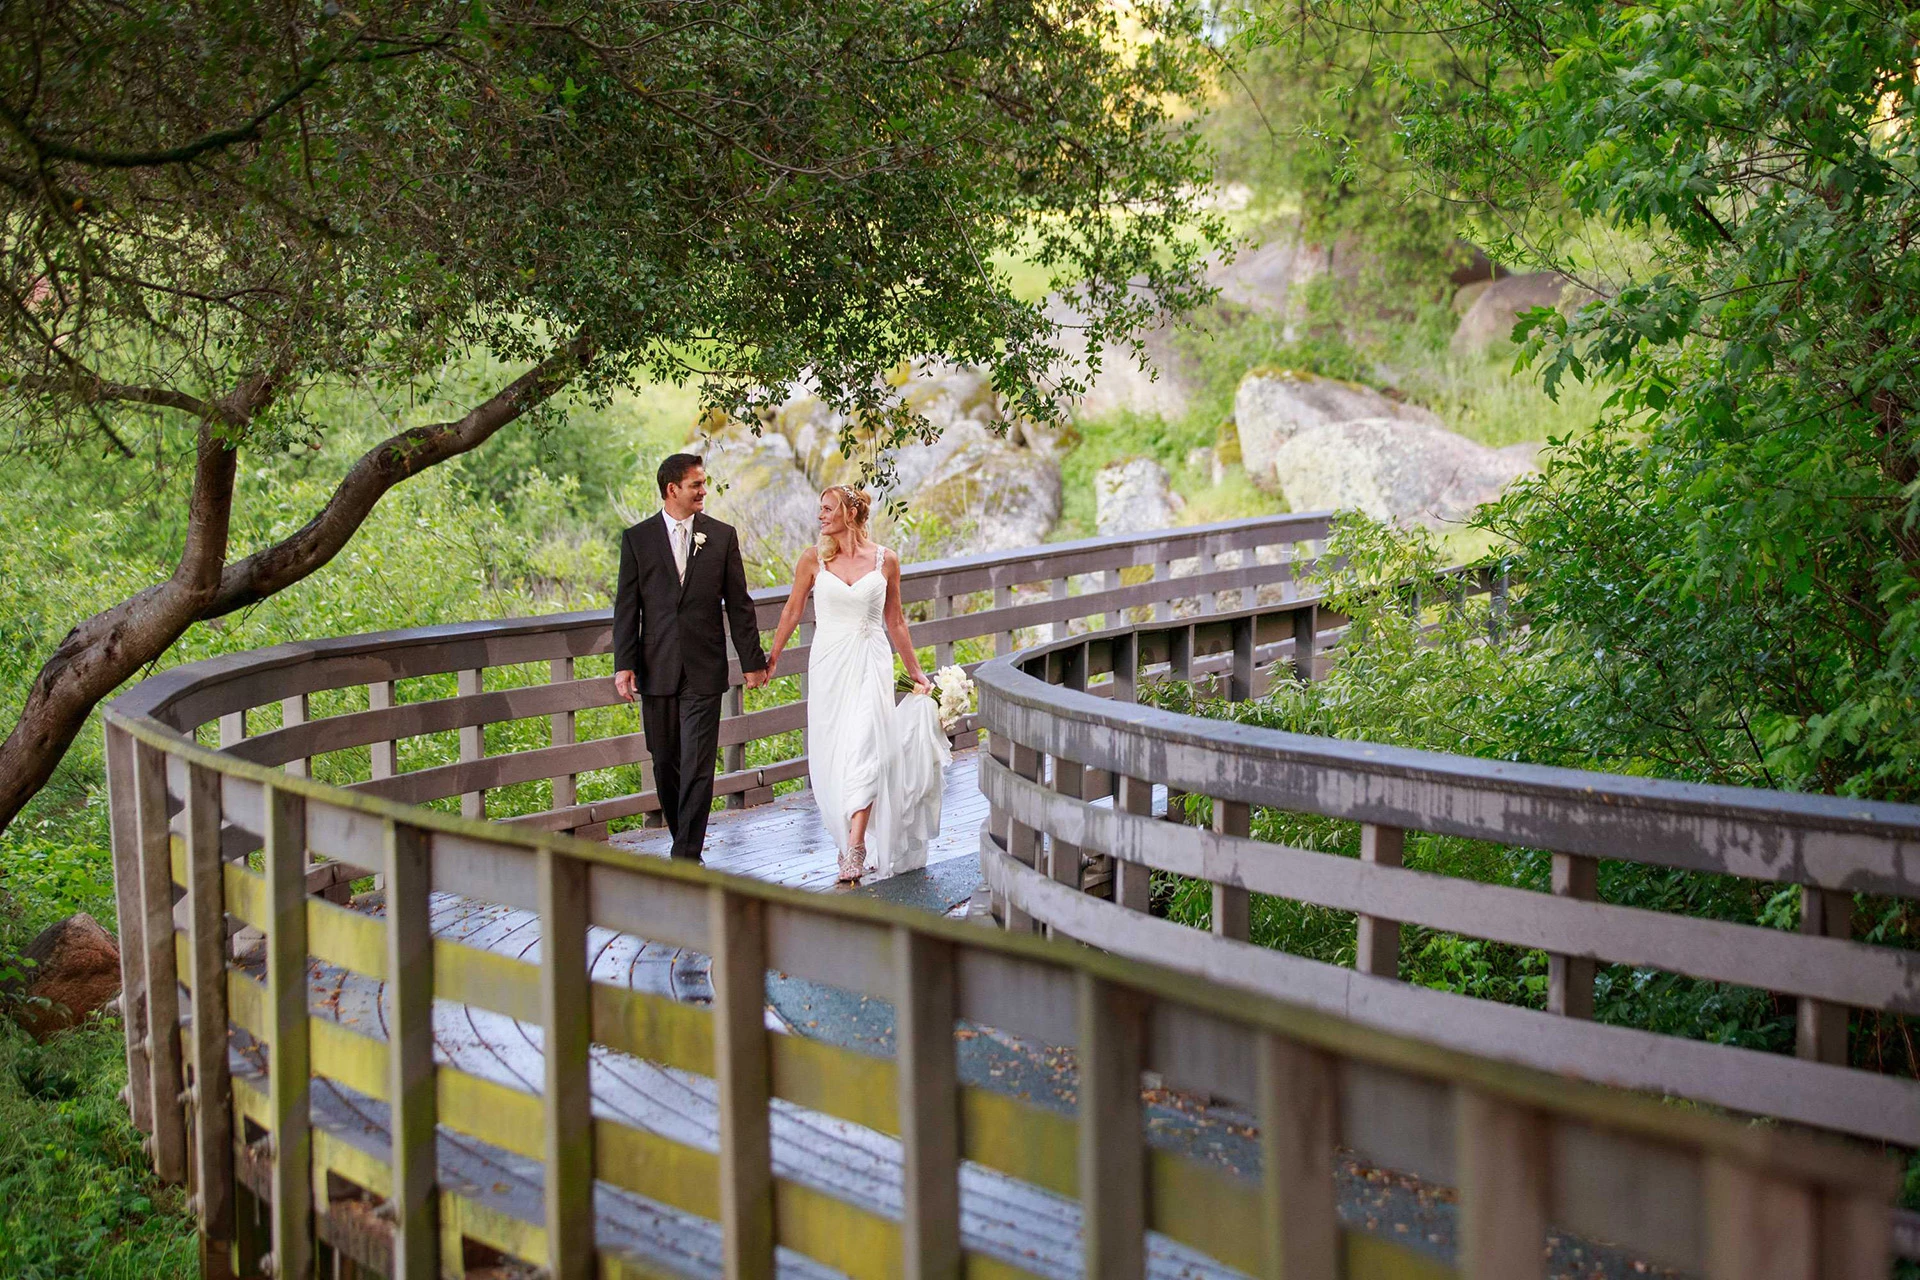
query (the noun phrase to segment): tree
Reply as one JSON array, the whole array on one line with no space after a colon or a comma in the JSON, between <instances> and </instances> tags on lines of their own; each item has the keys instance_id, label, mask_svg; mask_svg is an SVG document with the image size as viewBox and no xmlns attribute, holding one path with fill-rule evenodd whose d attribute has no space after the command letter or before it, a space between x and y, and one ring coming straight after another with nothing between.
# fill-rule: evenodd
<instances>
[{"instance_id":1,"label":"tree","mask_svg":"<svg viewBox=\"0 0 1920 1280\"><path fill-rule=\"evenodd\" d=\"M1400 116L1408 103L1408 84L1416 77L1429 88L1457 83L1472 88L1484 74L1484 60L1415 26L1375 27L1338 5L1255 4L1227 9L1220 17L1236 59L1223 83L1221 104L1206 125L1225 177L1247 181L1270 200L1293 206L1301 238L1326 250L1361 248L1364 281L1382 300L1403 298L1409 290L1429 291L1462 256L1457 234L1459 211L1407 152Z\"/></svg>"},{"instance_id":2,"label":"tree","mask_svg":"<svg viewBox=\"0 0 1920 1280\"><path fill-rule=\"evenodd\" d=\"M190 625L261 600L325 566L394 484L479 445L563 392L593 394L640 376L700 380L708 403L739 411L807 372L831 401L878 413L887 369L922 353L993 364L1000 392L1028 417L1055 415L1057 330L992 267L995 253L1023 243L1078 296L1098 347L1205 297L1199 263L1221 232L1193 207L1206 159L1194 132L1167 113L1203 71L1193 18L1179 1L1136 9L1127 36L1097 0L862 0L467 4L396 0L353 8L288 0L148 7L45 0L0 8L0 400L15 452L97 451L115 465L191 469L186 530L175 573L78 625L47 659L0 754L0 827L43 784L99 699L158 656ZM525 364L525 373L443 422L398 433L364 454L303 528L270 546L228 546L241 456L326 435L302 407L308 391L326 385L422 386L453 356L476 347Z\"/></svg>"},{"instance_id":3,"label":"tree","mask_svg":"<svg viewBox=\"0 0 1920 1280\"><path fill-rule=\"evenodd\" d=\"M1920 20L1909 5L1667 0L1630 6L1538 0L1349 0L1315 10L1348 29L1421 32L1485 71L1466 88L1406 60L1388 69L1406 100L1400 127L1427 179L1502 243L1501 258L1578 274L1602 296L1570 318L1542 309L1525 323L1526 356L1553 390L1566 378L1605 380L1615 388L1603 422L1550 454L1546 477L1513 493L1486 521L1518 546L1536 643L1559 645L1585 669L1585 686L1568 706L1597 744L1674 774L1894 799L1920 799L1920 374L1920 256L1908 252L1920 217L1915 56ZM1609 258L1577 250L1596 228L1629 250Z\"/></svg>"}]
</instances>

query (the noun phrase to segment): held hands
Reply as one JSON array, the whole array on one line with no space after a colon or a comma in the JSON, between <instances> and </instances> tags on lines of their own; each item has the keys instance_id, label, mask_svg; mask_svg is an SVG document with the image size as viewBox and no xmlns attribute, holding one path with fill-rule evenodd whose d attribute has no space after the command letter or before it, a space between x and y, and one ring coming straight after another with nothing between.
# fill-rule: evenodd
<instances>
[{"instance_id":1,"label":"held hands","mask_svg":"<svg viewBox=\"0 0 1920 1280\"><path fill-rule=\"evenodd\" d=\"M771 674L771 663L768 667L760 670L743 673L744 686L748 689L758 689L766 684Z\"/></svg>"},{"instance_id":2,"label":"held hands","mask_svg":"<svg viewBox=\"0 0 1920 1280\"><path fill-rule=\"evenodd\" d=\"M637 690L637 681L636 672L629 670L620 670L615 672L614 679L614 690L617 696L626 701L630 702L634 701Z\"/></svg>"}]
</instances>

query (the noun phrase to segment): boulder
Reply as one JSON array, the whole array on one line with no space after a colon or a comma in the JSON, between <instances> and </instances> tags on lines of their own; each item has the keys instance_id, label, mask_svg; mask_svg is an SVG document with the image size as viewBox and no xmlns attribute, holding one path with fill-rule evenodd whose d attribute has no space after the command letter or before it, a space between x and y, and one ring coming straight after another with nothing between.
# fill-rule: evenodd
<instances>
[{"instance_id":1,"label":"boulder","mask_svg":"<svg viewBox=\"0 0 1920 1280\"><path fill-rule=\"evenodd\" d=\"M1094 372L1084 337L1086 317L1071 301L1056 294L1045 303L1048 317L1063 327L1059 337L1068 357L1055 376L1070 376L1086 385L1086 392L1070 407L1077 418L1096 418L1122 411L1174 420L1186 414L1201 391L1202 375L1197 359L1177 340L1174 325L1161 325L1139 334L1147 363L1144 369L1125 345L1108 343L1100 349L1100 368ZM1207 266L1207 282L1218 290L1219 307L1230 325L1250 313L1286 319L1285 335L1289 339L1301 308L1300 289L1323 274L1342 280L1357 279L1368 266L1368 256L1356 241L1342 241L1331 247L1303 242L1294 233L1284 231L1226 261L1216 257ZM1133 280L1135 290L1145 289L1144 278Z\"/></svg>"},{"instance_id":2,"label":"boulder","mask_svg":"<svg viewBox=\"0 0 1920 1280\"><path fill-rule=\"evenodd\" d=\"M1493 262L1482 248L1465 241L1456 241L1453 247L1453 264L1448 281L1458 289L1478 283L1495 280L1509 274L1500 265Z\"/></svg>"},{"instance_id":3,"label":"boulder","mask_svg":"<svg viewBox=\"0 0 1920 1280\"><path fill-rule=\"evenodd\" d=\"M8 1001L14 1020L37 1041L44 1042L58 1031L74 1026L112 1001L121 990L120 952L117 940L84 911L54 923L37 935L22 952L24 981L15 991L26 999Z\"/></svg>"},{"instance_id":4,"label":"boulder","mask_svg":"<svg viewBox=\"0 0 1920 1280\"><path fill-rule=\"evenodd\" d=\"M1508 451L1490 449L1432 424L1389 418L1368 418L1312 426L1292 436L1279 449L1274 463L1281 489L1292 510L1357 509L1374 518L1404 523L1419 522L1435 527L1462 521L1480 505L1495 498L1508 483L1533 470L1531 461Z\"/></svg>"},{"instance_id":5,"label":"boulder","mask_svg":"<svg viewBox=\"0 0 1920 1280\"><path fill-rule=\"evenodd\" d=\"M833 410L807 389L795 388L790 398L768 414L764 425L791 445L795 464L817 491L835 484L858 482L859 462L840 453L840 438L846 422L846 416Z\"/></svg>"},{"instance_id":6,"label":"boulder","mask_svg":"<svg viewBox=\"0 0 1920 1280\"><path fill-rule=\"evenodd\" d=\"M927 559L961 550L999 550L1040 543L1058 520L1061 502L1056 440L1032 424L1007 419L986 368L918 360L892 380L899 401L919 413L940 435L930 443L915 442L887 449L881 459L889 472L886 484L874 486L878 502L899 501L906 507L906 522L894 525L877 512L875 533L905 554ZM790 450L790 465L807 490L806 541L815 537L818 491L832 484L861 482L861 451L874 448L873 434L862 424L854 425L852 458L841 452L841 437L849 419L826 406L808 385L795 385L787 400L764 416L770 434Z\"/></svg>"},{"instance_id":7,"label":"boulder","mask_svg":"<svg viewBox=\"0 0 1920 1280\"><path fill-rule=\"evenodd\" d=\"M706 507L709 514L737 527L749 580L762 585L789 580L795 559L818 536L819 491L798 465L793 446L784 435L769 431L756 436L738 424L730 424L717 434L689 445L689 451L703 453L712 491Z\"/></svg>"},{"instance_id":8,"label":"boulder","mask_svg":"<svg viewBox=\"0 0 1920 1280\"><path fill-rule=\"evenodd\" d=\"M1254 481L1269 486L1275 483L1275 463L1281 446L1307 428L1359 419L1389 419L1440 428L1440 420L1428 410L1395 401L1375 390L1358 384L1285 369L1256 369L1243 376L1234 401L1235 430L1243 464Z\"/></svg>"},{"instance_id":9,"label":"boulder","mask_svg":"<svg viewBox=\"0 0 1920 1280\"><path fill-rule=\"evenodd\" d=\"M1595 296L1557 273L1540 272L1505 277L1494 281L1478 292L1461 318L1451 341L1452 353L1460 356L1481 355L1507 343L1520 314L1535 307L1546 306L1571 311Z\"/></svg>"},{"instance_id":10,"label":"boulder","mask_svg":"<svg viewBox=\"0 0 1920 1280\"><path fill-rule=\"evenodd\" d=\"M1061 509L1060 472L1048 453L1013 444L972 417L957 419L933 444L911 444L891 451L895 480L882 496L901 499L920 522L923 536L948 546L981 552L1013 549L1040 543L1058 520ZM937 535L927 526L939 526Z\"/></svg>"},{"instance_id":11,"label":"boulder","mask_svg":"<svg viewBox=\"0 0 1920 1280\"><path fill-rule=\"evenodd\" d=\"M1096 528L1100 536L1113 536L1168 528L1172 526L1183 503L1170 489L1167 472L1159 463L1147 458L1134 458L1103 467L1095 476Z\"/></svg>"}]
</instances>

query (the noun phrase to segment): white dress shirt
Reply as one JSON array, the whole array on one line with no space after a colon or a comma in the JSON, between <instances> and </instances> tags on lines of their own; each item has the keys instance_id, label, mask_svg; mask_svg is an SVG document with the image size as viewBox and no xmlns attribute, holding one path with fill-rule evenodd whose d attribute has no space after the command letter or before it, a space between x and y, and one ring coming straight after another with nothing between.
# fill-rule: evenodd
<instances>
[{"instance_id":1,"label":"white dress shirt","mask_svg":"<svg viewBox=\"0 0 1920 1280\"><path fill-rule=\"evenodd\" d=\"M662 518L666 524L678 574L683 581L691 549L693 515L678 521L663 509Z\"/></svg>"}]
</instances>

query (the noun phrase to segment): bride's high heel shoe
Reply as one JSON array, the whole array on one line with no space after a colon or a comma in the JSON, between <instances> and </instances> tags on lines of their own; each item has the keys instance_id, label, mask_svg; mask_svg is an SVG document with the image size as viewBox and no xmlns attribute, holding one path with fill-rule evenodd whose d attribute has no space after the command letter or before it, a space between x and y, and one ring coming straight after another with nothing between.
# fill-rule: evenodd
<instances>
[{"instance_id":1,"label":"bride's high heel shoe","mask_svg":"<svg viewBox=\"0 0 1920 1280\"><path fill-rule=\"evenodd\" d=\"M866 850L863 843L848 849L839 855L837 883L846 884L859 882L865 872Z\"/></svg>"}]
</instances>

